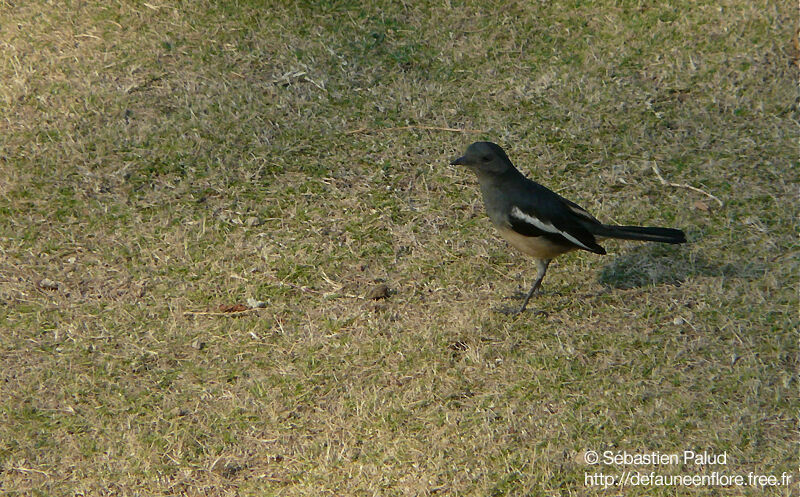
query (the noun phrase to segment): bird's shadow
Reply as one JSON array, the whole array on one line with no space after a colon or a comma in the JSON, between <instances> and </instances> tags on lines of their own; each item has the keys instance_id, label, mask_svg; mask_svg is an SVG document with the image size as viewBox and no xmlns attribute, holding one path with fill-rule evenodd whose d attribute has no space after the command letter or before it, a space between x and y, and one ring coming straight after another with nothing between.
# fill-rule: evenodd
<instances>
[{"instance_id":1,"label":"bird's shadow","mask_svg":"<svg viewBox=\"0 0 800 497\"><path fill-rule=\"evenodd\" d=\"M765 269L764 265L754 261L743 262L739 264L722 264L709 261L700 255L676 246L655 244L641 246L615 258L600 271L598 279L601 284L615 288L626 289L655 285L679 285L695 276L720 276L749 279L759 276Z\"/></svg>"}]
</instances>

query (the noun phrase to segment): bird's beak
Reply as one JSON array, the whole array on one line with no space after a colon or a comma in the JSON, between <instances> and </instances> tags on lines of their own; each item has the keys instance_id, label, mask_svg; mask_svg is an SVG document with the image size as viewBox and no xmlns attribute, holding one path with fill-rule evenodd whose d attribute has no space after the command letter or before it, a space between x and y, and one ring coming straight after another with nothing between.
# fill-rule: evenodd
<instances>
[{"instance_id":1,"label":"bird's beak","mask_svg":"<svg viewBox=\"0 0 800 497\"><path fill-rule=\"evenodd\" d=\"M463 156L453 160L450 164L451 165L465 165L466 163L465 157Z\"/></svg>"}]
</instances>

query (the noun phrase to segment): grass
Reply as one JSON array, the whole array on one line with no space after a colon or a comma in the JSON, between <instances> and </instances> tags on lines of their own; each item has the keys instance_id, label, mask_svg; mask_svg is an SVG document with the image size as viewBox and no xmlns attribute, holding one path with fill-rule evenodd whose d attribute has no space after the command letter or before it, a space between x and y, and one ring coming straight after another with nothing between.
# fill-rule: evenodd
<instances>
[{"instance_id":1,"label":"grass","mask_svg":"<svg viewBox=\"0 0 800 497\"><path fill-rule=\"evenodd\" d=\"M600 0L589 2L180 2L0 2L0 382L0 487L5 495L556 495L792 495L797 492L798 284L797 213L798 147L796 12L786 3L673 1L655 6ZM534 265L511 254L486 220L474 177L446 163L478 138L499 142L523 171L610 222L682 227L692 243L677 248L608 241L609 257L572 253L554 263L535 306L547 313L507 317L492 311L531 283ZM585 473L621 474L625 469L683 474L792 474L794 486L712 488L630 487L605 490L585 484ZM727 466L586 466L584 451L728 452ZM245 304L249 298L265 302L266 308L236 318L212 314L222 305ZM655 163L668 181L693 185L721 198L723 206L693 190L662 185L651 168ZM377 302L363 297L377 284L387 284L390 297ZM423 130L414 126L469 129L480 133Z\"/></svg>"}]
</instances>

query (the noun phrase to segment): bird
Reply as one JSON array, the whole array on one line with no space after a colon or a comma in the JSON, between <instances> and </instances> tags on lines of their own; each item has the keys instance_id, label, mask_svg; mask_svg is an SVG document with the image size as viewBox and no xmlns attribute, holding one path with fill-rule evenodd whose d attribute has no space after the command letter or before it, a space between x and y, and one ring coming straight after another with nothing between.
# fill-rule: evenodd
<instances>
[{"instance_id":1,"label":"bird","mask_svg":"<svg viewBox=\"0 0 800 497\"><path fill-rule=\"evenodd\" d=\"M476 174L488 216L503 238L513 247L525 254L533 257L536 263L537 273L533 284L516 314L524 312L530 299L540 287L550 263L555 257L574 250L583 250L604 256L606 251L598 242L609 239L648 241L675 244L681 244L687 242L685 234L682 230L670 228L614 225L602 223L580 206L525 176L514 166L503 149L497 144L485 141L470 144L464 154L450 163L455 166L465 166Z\"/></svg>"}]
</instances>

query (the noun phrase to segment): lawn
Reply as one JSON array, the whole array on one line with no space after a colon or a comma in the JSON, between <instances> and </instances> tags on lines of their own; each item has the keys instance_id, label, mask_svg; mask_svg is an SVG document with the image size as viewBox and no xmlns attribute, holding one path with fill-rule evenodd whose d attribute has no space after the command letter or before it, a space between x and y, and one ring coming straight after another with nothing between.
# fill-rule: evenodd
<instances>
[{"instance_id":1,"label":"lawn","mask_svg":"<svg viewBox=\"0 0 800 497\"><path fill-rule=\"evenodd\" d=\"M0 492L12 496L391 495L548 496L799 495L798 344L798 66L797 9L790 2L714 1L392 2L112 1L0 1ZM574 252L555 261L529 311L515 317L496 312L531 285L536 265L509 250L487 219L474 174L448 163L476 139L498 142L525 174L581 205L605 222L682 228L690 242L679 246L607 241L608 256ZM688 450L726 456L726 463L635 464L629 461L589 463L593 454L682 454ZM624 478L652 473L666 476L741 475L748 484L638 485ZM755 486L754 474L778 479Z\"/></svg>"}]
</instances>

